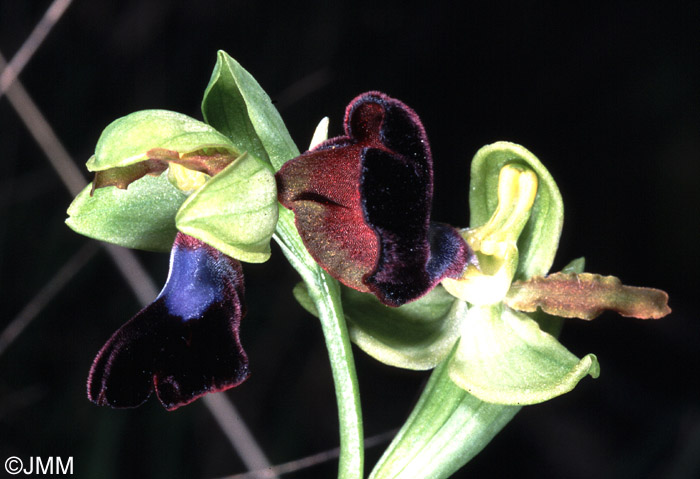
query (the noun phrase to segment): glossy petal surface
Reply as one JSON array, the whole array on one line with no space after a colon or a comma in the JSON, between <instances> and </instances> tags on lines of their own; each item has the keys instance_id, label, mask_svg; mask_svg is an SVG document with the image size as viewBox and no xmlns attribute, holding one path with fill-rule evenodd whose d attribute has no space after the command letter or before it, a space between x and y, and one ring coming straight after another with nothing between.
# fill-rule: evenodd
<instances>
[{"instance_id":1,"label":"glossy petal surface","mask_svg":"<svg viewBox=\"0 0 700 479\"><path fill-rule=\"evenodd\" d=\"M88 398L96 403L118 408L135 407L141 404L155 391L158 398L166 409L172 410L189 403L206 393L220 391L236 386L245 380L249 374L247 357L240 343L239 332L240 321L245 312L243 301L244 292L242 271L239 263L196 239L179 233L172 250L169 276L165 286L155 301L141 311L112 335L95 359L88 378Z\"/></svg>"},{"instance_id":2,"label":"glossy petal surface","mask_svg":"<svg viewBox=\"0 0 700 479\"><path fill-rule=\"evenodd\" d=\"M426 134L416 113L403 103L378 92L368 92L357 97L347 108L345 118L345 136L331 139L285 164L277 175L279 199L284 206L294 211L297 227L307 248L316 261L333 276L348 286L362 292L372 292L386 305L397 306L416 299L428 291L445 276L456 276L461 273L470 256L463 240L454 228L429 222L433 190L432 159Z\"/></svg>"}]
</instances>

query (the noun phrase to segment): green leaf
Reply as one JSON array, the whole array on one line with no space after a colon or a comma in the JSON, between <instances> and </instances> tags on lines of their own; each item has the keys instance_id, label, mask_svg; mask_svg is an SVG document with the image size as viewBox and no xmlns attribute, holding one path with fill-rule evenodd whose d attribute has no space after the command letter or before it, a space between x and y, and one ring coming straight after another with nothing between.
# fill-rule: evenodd
<instances>
[{"instance_id":1,"label":"green leaf","mask_svg":"<svg viewBox=\"0 0 700 479\"><path fill-rule=\"evenodd\" d=\"M519 407L487 403L469 394L453 383L448 374L449 358L435 369L412 413L379 461L370 475L370 479L441 479L449 477L481 451L491 440L512 418L519 411Z\"/></svg>"},{"instance_id":2,"label":"green leaf","mask_svg":"<svg viewBox=\"0 0 700 479\"><path fill-rule=\"evenodd\" d=\"M270 240L278 220L278 206L275 180L272 171L251 155L244 154L211 179L188 198L177 213L176 224L179 230L203 241L227 255L245 262L257 263L266 261L270 255Z\"/></svg>"},{"instance_id":3,"label":"green leaf","mask_svg":"<svg viewBox=\"0 0 700 479\"><path fill-rule=\"evenodd\" d=\"M585 257L580 257L571 261L566 265L562 269L561 273L583 273L585 266Z\"/></svg>"},{"instance_id":4,"label":"green leaf","mask_svg":"<svg viewBox=\"0 0 700 479\"><path fill-rule=\"evenodd\" d=\"M186 200L186 195L173 186L164 174L158 177L147 176L132 184L125 190L112 187L98 189L90 196L92 185L88 185L74 200L68 210L67 225L77 232L89 237L131 248L166 252L170 251L177 231L175 225L175 216L179 207Z\"/></svg>"},{"instance_id":5,"label":"green leaf","mask_svg":"<svg viewBox=\"0 0 700 479\"><path fill-rule=\"evenodd\" d=\"M209 83L205 91L202 103L202 110L205 120L211 125L228 136L241 151L247 151L263 161L268 162L277 170L288 160L299 155L299 151L292 140L281 117L268 96L255 79L237 62L222 50L217 53L217 61Z\"/></svg>"},{"instance_id":6,"label":"green leaf","mask_svg":"<svg viewBox=\"0 0 700 479\"><path fill-rule=\"evenodd\" d=\"M459 338L459 322L467 303L458 301L441 287L437 287L420 299L399 307L389 307L384 305L372 294L364 293L342 286L341 295L345 316L348 326L351 340L366 353L384 364L407 369L424 370L433 368L445 358ZM299 284L294 290L295 297L306 310L317 316L316 312L303 284Z\"/></svg>"},{"instance_id":7,"label":"green leaf","mask_svg":"<svg viewBox=\"0 0 700 479\"><path fill-rule=\"evenodd\" d=\"M314 316L319 317L318 311L315 305L308 292L306 284L303 282L298 282L293 289L293 294L298 303L303 307L306 311Z\"/></svg>"},{"instance_id":8,"label":"green leaf","mask_svg":"<svg viewBox=\"0 0 700 479\"><path fill-rule=\"evenodd\" d=\"M572 390L579 381L588 374L595 378L599 376L599 367L596 357L590 354L579 360L551 335L541 330L537 323L526 315L499 304L494 306L480 306L470 308L462 322L461 339L456 353L449 366L450 377L463 389L485 401L499 404L522 405L542 402Z\"/></svg>"},{"instance_id":9,"label":"green leaf","mask_svg":"<svg viewBox=\"0 0 700 479\"><path fill-rule=\"evenodd\" d=\"M156 148L175 151L181 154L185 154L206 148L224 149L236 154L244 150L236 150L229 139L207 124L182 114L164 110L142 110L116 120L105 128L96 145L95 155L87 162L88 171L103 171L111 168L128 166L148 159L148 151Z\"/></svg>"},{"instance_id":10,"label":"green leaf","mask_svg":"<svg viewBox=\"0 0 700 479\"><path fill-rule=\"evenodd\" d=\"M507 142L498 142L481 148L475 155L471 166L470 201L470 227L477 227L487 222L497 207L498 201L497 195L498 179L501 168L509 163L522 164L532 169L538 175L538 192L530 216L518 240L519 264L514 279L526 279L532 276L543 275L549 271L555 256L563 224L563 202L555 182L541 162L530 152L522 146Z\"/></svg>"}]
</instances>

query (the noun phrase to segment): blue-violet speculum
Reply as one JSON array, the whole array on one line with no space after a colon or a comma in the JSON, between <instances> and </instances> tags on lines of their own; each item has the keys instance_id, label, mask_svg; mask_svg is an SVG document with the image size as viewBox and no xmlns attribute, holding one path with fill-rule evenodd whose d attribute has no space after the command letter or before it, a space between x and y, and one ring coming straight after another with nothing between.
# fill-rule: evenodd
<instances>
[{"instance_id":1,"label":"blue-violet speculum","mask_svg":"<svg viewBox=\"0 0 700 479\"><path fill-rule=\"evenodd\" d=\"M169 275L166 284L157 298L112 335L95 358L88 379L88 398L97 404L120 408L135 407L146 401L153 391L166 409L172 410L189 403L206 393L226 390L243 382L249 376L248 359L240 343L239 332L240 321L245 313L243 276L240 263L193 237L178 232L171 254Z\"/></svg>"}]
</instances>

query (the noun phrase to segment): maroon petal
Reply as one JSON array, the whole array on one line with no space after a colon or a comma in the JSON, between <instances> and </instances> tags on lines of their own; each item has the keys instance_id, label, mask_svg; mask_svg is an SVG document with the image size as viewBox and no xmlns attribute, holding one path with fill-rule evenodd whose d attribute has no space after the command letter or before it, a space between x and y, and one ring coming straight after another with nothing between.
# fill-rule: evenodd
<instances>
[{"instance_id":1,"label":"maroon petal","mask_svg":"<svg viewBox=\"0 0 700 479\"><path fill-rule=\"evenodd\" d=\"M171 255L170 272L166 285L156 300L144 309L113 334L95 358L88 379L88 398L95 403L118 408L135 407L146 401L153 391L166 409L172 410L189 403L209 392L221 391L238 385L249 376L248 360L239 340L240 321L245 312L243 301L244 287L240 263L191 237L178 233Z\"/></svg>"},{"instance_id":2,"label":"maroon petal","mask_svg":"<svg viewBox=\"0 0 700 479\"><path fill-rule=\"evenodd\" d=\"M415 112L401 102L378 92L368 92L354 99L347 108L345 118L345 136L331 139L285 164L277 174L279 201L295 212L296 225L307 248L316 261L333 276L345 284L360 291L374 293L385 304L397 306L416 299L427 292L446 276L459 277L467 263L473 256L457 231L446 225L431 225L430 212L433 191L432 158L424 128Z\"/></svg>"}]
</instances>

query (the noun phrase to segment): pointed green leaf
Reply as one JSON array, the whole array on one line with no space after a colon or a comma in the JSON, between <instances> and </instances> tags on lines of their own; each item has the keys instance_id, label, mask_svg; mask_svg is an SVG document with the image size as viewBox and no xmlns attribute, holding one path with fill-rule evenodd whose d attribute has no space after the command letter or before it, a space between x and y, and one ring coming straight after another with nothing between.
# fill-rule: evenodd
<instances>
[{"instance_id":1,"label":"pointed green leaf","mask_svg":"<svg viewBox=\"0 0 700 479\"><path fill-rule=\"evenodd\" d=\"M289 159L298 156L299 152L291 138L281 117L268 96L253 77L237 62L222 50L217 53L217 61L209 83L205 91L202 106L202 110L205 120L211 125L228 136L241 151L247 151L263 161L268 162L277 170Z\"/></svg>"},{"instance_id":2,"label":"pointed green leaf","mask_svg":"<svg viewBox=\"0 0 700 479\"><path fill-rule=\"evenodd\" d=\"M185 154L206 148L225 149L237 154L242 150L236 150L229 139L207 124L182 114L165 110L142 110L116 120L106 127L98 141L94 155L87 163L88 171L103 171L111 168L128 166L148 159L147 152L153 149L171 150L181 154Z\"/></svg>"},{"instance_id":3,"label":"pointed green leaf","mask_svg":"<svg viewBox=\"0 0 700 479\"><path fill-rule=\"evenodd\" d=\"M270 255L270 240L278 220L278 206L275 180L272 171L251 155L244 154L211 179L187 199L180 209L176 217L177 228L184 233L196 237L227 255L242 261L256 263L266 261Z\"/></svg>"},{"instance_id":4,"label":"pointed green leaf","mask_svg":"<svg viewBox=\"0 0 700 479\"><path fill-rule=\"evenodd\" d=\"M488 403L480 400L455 385L449 377L448 358L435 369L412 413L379 461L370 475L370 479L441 479L449 477L481 451L491 440L512 418L519 411L519 407Z\"/></svg>"},{"instance_id":5,"label":"pointed green leaf","mask_svg":"<svg viewBox=\"0 0 700 479\"><path fill-rule=\"evenodd\" d=\"M92 185L88 185L74 200L68 210L67 225L77 232L89 237L131 248L166 252L170 251L176 234L175 217L178 209L187 196L173 186L164 174L158 177L147 176L132 184L125 190L114 187L103 188L95 191L91 198L90 193Z\"/></svg>"},{"instance_id":6,"label":"pointed green leaf","mask_svg":"<svg viewBox=\"0 0 700 479\"><path fill-rule=\"evenodd\" d=\"M466 303L458 301L441 287L437 287L420 299L399 307L389 307L384 305L372 294L364 293L342 286L341 294L345 316L348 326L351 340L366 353L385 364L406 369L421 370L431 369L444 359L457 341L459 332L459 319L466 308ZM303 284L299 284L294 290L295 297L306 310L315 315L317 314Z\"/></svg>"},{"instance_id":7,"label":"pointed green leaf","mask_svg":"<svg viewBox=\"0 0 700 479\"><path fill-rule=\"evenodd\" d=\"M308 292L306 284L303 282L299 282L294 286L293 290L293 294L298 303L309 313L316 317L320 317L318 311L313 301Z\"/></svg>"},{"instance_id":8,"label":"pointed green leaf","mask_svg":"<svg viewBox=\"0 0 700 479\"><path fill-rule=\"evenodd\" d=\"M454 382L467 391L485 401L499 404L522 405L542 402L570 391L585 375L599 376L599 367L596 357L590 354L579 360L551 335L541 330L537 323L526 315L501 305L471 307L462 322L462 333L457 352L449 365L450 376Z\"/></svg>"},{"instance_id":9,"label":"pointed green leaf","mask_svg":"<svg viewBox=\"0 0 700 479\"><path fill-rule=\"evenodd\" d=\"M571 261L566 265L562 269L561 273L583 273L585 266L585 257L580 257Z\"/></svg>"},{"instance_id":10,"label":"pointed green leaf","mask_svg":"<svg viewBox=\"0 0 700 479\"><path fill-rule=\"evenodd\" d=\"M509 163L522 164L532 169L538 175L538 192L530 216L518 240L519 264L514 279L526 279L533 276L546 274L551 267L557 249L563 223L563 202L555 182L544 166L531 152L519 145L506 142L498 142L481 148L475 155L471 166L470 201L470 226L474 228L487 222L498 205L497 190L499 174L502 167Z\"/></svg>"}]
</instances>

